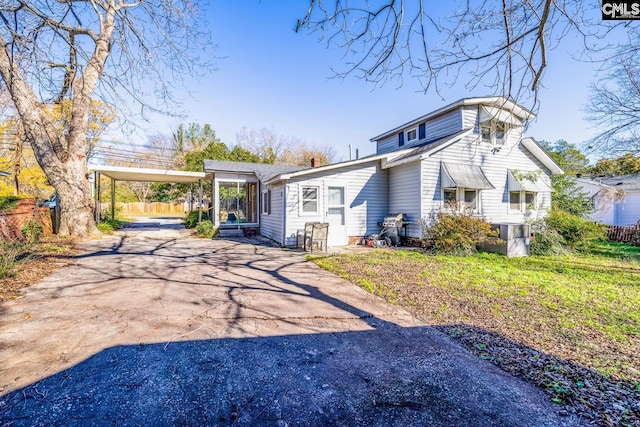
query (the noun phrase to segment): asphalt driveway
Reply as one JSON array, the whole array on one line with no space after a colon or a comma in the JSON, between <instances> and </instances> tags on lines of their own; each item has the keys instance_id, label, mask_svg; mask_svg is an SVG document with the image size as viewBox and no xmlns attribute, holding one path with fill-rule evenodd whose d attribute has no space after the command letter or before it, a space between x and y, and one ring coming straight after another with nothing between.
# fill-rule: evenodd
<instances>
[{"instance_id":1,"label":"asphalt driveway","mask_svg":"<svg viewBox=\"0 0 640 427\"><path fill-rule=\"evenodd\" d=\"M471 425L581 425L580 419L559 415L560 407L550 402L541 391L480 360L438 332L395 307L308 262L303 254L279 249L257 241L204 240L188 237L180 227L162 224L148 224L107 239L84 243L84 252L73 266L63 268L28 290L23 298L0 305L0 425Z\"/></svg>"}]
</instances>

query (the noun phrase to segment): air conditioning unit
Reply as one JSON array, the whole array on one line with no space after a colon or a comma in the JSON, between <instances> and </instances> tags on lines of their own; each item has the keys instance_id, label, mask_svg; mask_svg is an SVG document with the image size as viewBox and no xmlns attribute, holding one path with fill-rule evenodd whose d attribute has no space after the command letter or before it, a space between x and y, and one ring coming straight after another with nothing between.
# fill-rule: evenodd
<instances>
[{"instance_id":1,"label":"air conditioning unit","mask_svg":"<svg viewBox=\"0 0 640 427\"><path fill-rule=\"evenodd\" d=\"M493 252L512 257L521 257L530 255L530 224L523 224L495 223L491 225L492 230L499 230L499 236L500 242L487 242L482 245L482 249L488 252Z\"/></svg>"}]
</instances>

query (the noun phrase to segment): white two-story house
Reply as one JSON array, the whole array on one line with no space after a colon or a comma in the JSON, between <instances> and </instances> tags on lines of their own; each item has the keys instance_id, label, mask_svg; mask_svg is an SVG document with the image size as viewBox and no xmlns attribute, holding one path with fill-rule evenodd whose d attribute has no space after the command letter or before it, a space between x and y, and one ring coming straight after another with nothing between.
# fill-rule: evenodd
<instances>
[{"instance_id":1,"label":"white two-story house","mask_svg":"<svg viewBox=\"0 0 640 427\"><path fill-rule=\"evenodd\" d=\"M329 246L353 243L370 234L380 232L379 222L390 213L405 213L410 224L407 230L408 237L421 238L423 230L421 224L426 222L449 202L455 202L459 209L482 217L493 223L522 223L545 216L551 205L550 175L563 173L561 169L533 139L523 137L523 129L534 114L501 96L463 99L389 130L371 139L376 146L376 154L367 157L320 167L302 168L205 160L205 172L213 175L213 221L221 228L255 227L262 234L285 246L296 245L296 235L306 222L329 222Z\"/></svg>"}]
</instances>

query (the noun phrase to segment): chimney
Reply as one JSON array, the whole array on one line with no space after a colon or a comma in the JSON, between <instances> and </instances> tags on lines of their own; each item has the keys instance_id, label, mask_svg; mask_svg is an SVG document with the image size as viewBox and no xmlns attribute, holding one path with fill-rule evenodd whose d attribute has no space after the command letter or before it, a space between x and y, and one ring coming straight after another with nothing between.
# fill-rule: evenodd
<instances>
[{"instance_id":1,"label":"chimney","mask_svg":"<svg viewBox=\"0 0 640 427\"><path fill-rule=\"evenodd\" d=\"M311 160L311 166L312 168L316 168L320 166L320 161L314 157Z\"/></svg>"}]
</instances>

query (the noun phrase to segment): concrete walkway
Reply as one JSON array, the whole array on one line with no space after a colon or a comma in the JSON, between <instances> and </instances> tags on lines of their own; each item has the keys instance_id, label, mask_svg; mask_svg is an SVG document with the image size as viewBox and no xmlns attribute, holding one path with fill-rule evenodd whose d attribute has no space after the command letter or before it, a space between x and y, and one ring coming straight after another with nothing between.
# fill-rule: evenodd
<instances>
[{"instance_id":1,"label":"concrete walkway","mask_svg":"<svg viewBox=\"0 0 640 427\"><path fill-rule=\"evenodd\" d=\"M75 265L60 270L28 290L24 297L0 306L0 424L31 425L524 425L580 425L580 420L558 415L559 409L541 391L476 358L440 333L424 325L411 316L305 260L304 255L245 240L208 240L191 238L179 227L159 227L154 235L148 226L128 229L113 238L87 242Z\"/></svg>"}]
</instances>

